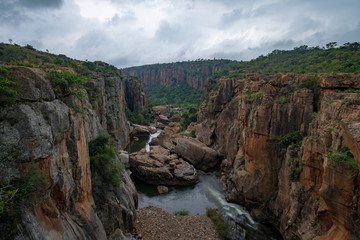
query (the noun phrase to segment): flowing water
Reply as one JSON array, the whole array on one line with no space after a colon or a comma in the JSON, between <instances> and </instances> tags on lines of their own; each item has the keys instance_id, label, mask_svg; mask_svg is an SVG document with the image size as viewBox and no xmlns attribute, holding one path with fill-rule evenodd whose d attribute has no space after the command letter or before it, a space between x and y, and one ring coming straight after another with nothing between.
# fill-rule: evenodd
<instances>
[{"instance_id":1,"label":"flowing water","mask_svg":"<svg viewBox=\"0 0 360 240\"><path fill-rule=\"evenodd\" d=\"M231 235L232 239L258 240L269 239L282 239L280 235L272 228L254 221L248 211L241 205L227 202L223 193L219 179L217 178L218 170L214 170L205 174L199 176L200 182L193 186L169 187L170 193L159 195L157 193L156 186L147 184L133 178L136 187L138 191L139 201L139 208L150 206L154 206L159 207L171 213L182 210L188 211L191 215L206 213L206 209L217 207L222 215L234 226ZM142 148L150 149L149 142L154 138L160 134L160 130L145 139L141 139L132 145L129 152L139 151Z\"/></svg>"}]
</instances>

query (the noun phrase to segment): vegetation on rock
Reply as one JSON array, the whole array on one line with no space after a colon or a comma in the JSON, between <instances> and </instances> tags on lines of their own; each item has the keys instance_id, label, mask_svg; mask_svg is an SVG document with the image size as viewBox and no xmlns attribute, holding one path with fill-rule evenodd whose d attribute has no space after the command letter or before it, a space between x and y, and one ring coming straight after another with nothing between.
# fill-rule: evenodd
<instances>
[{"instance_id":1,"label":"vegetation on rock","mask_svg":"<svg viewBox=\"0 0 360 240\"><path fill-rule=\"evenodd\" d=\"M120 173L124 171L124 167L122 163L117 159L115 157L114 143L110 136L106 134L101 134L96 138L89 142L90 165L92 173L92 181L93 185L98 186L102 184L110 183L115 186L120 186L121 182Z\"/></svg>"},{"instance_id":2,"label":"vegetation on rock","mask_svg":"<svg viewBox=\"0 0 360 240\"><path fill-rule=\"evenodd\" d=\"M221 215L218 213L216 209L207 208L206 215L211 219L214 224L216 228L216 230L222 238L222 239L227 240L231 239L230 238L231 225L222 219Z\"/></svg>"},{"instance_id":3,"label":"vegetation on rock","mask_svg":"<svg viewBox=\"0 0 360 240\"><path fill-rule=\"evenodd\" d=\"M11 88L17 84L12 80L10 73L10 68L4 66L0 66L0 108L7 107L8 107L14 104L17 97L17 91Z\"/></svg>"},{"instance_id":4,"label":"vegetation on rock","mask_svg":"<svg viewBox=\"0 0 360 240\"><path fill-rule=\"evenodd\" d=\"M340 165L344 165L349 169L349 173L353 176L358 169L359 168L358 164L356 160L350 151L349 148L344 145L342 145L340 150L337 152L333 152L329 151L326 155L326 156L330 161L331 159L331 166L336 167L334 166Z\"/></svg>"}]
</instances>

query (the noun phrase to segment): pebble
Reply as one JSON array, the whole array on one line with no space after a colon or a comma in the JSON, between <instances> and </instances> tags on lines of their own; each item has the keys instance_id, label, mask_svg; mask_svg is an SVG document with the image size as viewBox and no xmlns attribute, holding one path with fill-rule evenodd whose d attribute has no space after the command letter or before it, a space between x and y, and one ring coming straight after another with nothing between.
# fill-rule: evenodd
<instances>
[{"instance_id":1,"label":"pebble","mask_svg":"<svg viewBox=\"0 0 360 240\"><path fill-rule=\"evenodd\" d=\"M146 240L157 240L162 239L173 240L198 239L219 240L221 239L216 232L215 227L211 220L205 215L196 215L176 216L159 208L152 206L136 210L135 235L139 238Z\"/></svg>"}]
</instances>

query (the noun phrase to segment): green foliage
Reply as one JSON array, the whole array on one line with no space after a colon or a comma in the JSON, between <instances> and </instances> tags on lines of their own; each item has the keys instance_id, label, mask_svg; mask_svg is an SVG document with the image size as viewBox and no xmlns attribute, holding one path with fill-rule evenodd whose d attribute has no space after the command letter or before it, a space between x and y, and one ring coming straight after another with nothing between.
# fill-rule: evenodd
<instances>
[{"instance_id":1,"label":"green foliage","mask_svg":"<svg viewBox=\"0 0 360 240\"><path fill-rule=\"evenodd\" d=\"M349 149L349 148L344 145L343 144L339 152L328 152L326 156L328 159L332 161L332 166L335 167L335 166L344 164L345 166L349 168L349 171L352 176L356 173L359 167L357 162L352 154Z\"/></svg>"},{"instance_id":2,"label":"green foliage","mask_svg":"<svg viewBox=\"0 0 360 240\"><path fill-rule=\"evenodd\" d=\"M302 161L300 155L300 148L299 144L292 144L291 146L290 153L289 164L288 162L290 168L289 179L290 183L292 181L299 181L301 172L302 172L303 166Z\"/></svg>"},{"instance_id":3,"label":"green foliage","mask_svg":"<svg viewBox=\"0 0 360 240\"><path fill-rule=\"evenodd\" d=\"M185 210L181 210L174 212L174 216L175 215L185 216L189 214L189 212Z\"/></svg>"},{"instance_id":4,"label":"green foliage","mask_svg":"<svg viewBox=\"0 0 360 240\"><path fill-rule=\"evenodd\" d=\"M306 133L298 130L298 131L291 132L287 134L282 137L281 138L279 142L281 146L281 147L286 149L289 146L293 144L298 145L302 144L301 143L301 142L306 135Z\"/></svg>"},{"instance_id":5,"label":"green foliage","mask_svg":"<svg viewBox=\"0 0 360 240\"><path fill-rule=\"evenodd\" d=\"M47 196L46 187L48 183L48 179L47 176L41 173L38 163L32 163L27 169L22 171L22 176L16 181L4 181L0 182L0 227L1 225L0 232L1 236L5 239L13 239L17 232L18 231L16 226L19 222L20 214L20 209L21 205L31 208L43 201Z\"/></svg>"},{"instance_id":6,"label":"green foliage","mask_svg":"<svg viewBox=\"0 0 360 240\"><path fill-rule=\"evenodd\" d=\"M73 88L85 88L84 84L88 81L87 80L79 75L77 74L72 73L66 70L61 72L53 71L48 73L46 77L49 79L54 89L54 90L57 94L66 95L72 93L73 93Z\"/></svg>"},{"instance_id":7,"label":"green foliage","mask_svg":"<svg viewBox=\"0 0 360 240\"><path fill-rule=\"evenodd\" d=\"M11 88L17 84L12 80L12 79L10 75L10 68L6 67L0 67L0 108L7 107L8 107L14 104L17 97L18 96L16 90L15 90Z\"/></svg>"},{"instance_id":8,"label":"green foliage","mask_svg":"<svg viewBox=\"0 0 360 240\"><path fill-rule=\"evenodd\" d=\"M125 110L125 111L127 118L131 123L143 125L150 125L151 121L152 123L153 121L152 117L150 113L150 109L147 109L141 112L140 113L137 109L132 112L127 106Z\"/></svg>"},{"instance_id":9,"label":"green foliage","mask_svg":"<svg viewBox=\"0 0 360 240\"><path fill-rule=\"evenodd\" d=\"M312 90L315 95L319 95L320 93L320 85L319 87L320 77L318 75L314 75L314 76L303 80L300 84L299 87L302 88L306 88Z\"/></svg>"},{"instance_id":10,"label":"green foliage","mask_svg":"<svg viewBox=\"0 0 360 240\"><path fill-rule=\"evenodd\" d=\"M149 103L149 107L160 105L171 105L175 107L185 108L188 106L192 106L197 109L199 107L201 99L201 91L192 88L185 84L179 85L172 85L168 86L156 85L144 85L144 90L148 93Z\"/></svg>"},{"instance_id":11,"label":"green foliage","mask_svg":"<svg viewBox=\"0 0 360 240\"><path fill-rule=\"evenodd\" d=\"M335 45L328 49L317 47L319 46L313 47L303 46L297 47L292 50L275 50L266 56L261 55L257 58L250 61L244 61L234 64L223 70L213 75L213 82L215 78L230 78L234 76L242 77L246 73L250 72L263 73L277 73L281 72L286 73L341 73L360 73L360 43L355 42L353 43L347 43L340 47L335 48Z\"/></svg>"},{"instance_id":12,"label":"green foliage","mask_svg":"<svg viewBox=\"0 0 360 240\"><path fill-rule=\"evenodd\" d=\"M120 173L124 171L124 167L122 163L118 161L115 157L114 143L108 134L101 134L96 138L89 142L89 147L90 163L92 174L92 179L93 185L101 185L101 183L109 183L115 186L120 186L121 182Z\"/></svg>"},{"instance_id":13,"label":"green foliage","mask_svg":"<svg viewBox=\"0 0 360 240\"><path fill-rule=\"evenodd\" d=\"M196 129L192 129L189 134L191 136L189 137L196 138Z\"/></svg>"},{"instance_id":14,"label":"green foliage","mask_svg":"<svg viewBox=\"0 0 360 240\"><path fill-rule=\"evenodd\" d=\"M257 92L253 92L252 90L248 90L246 93L245 97L245 101L248 103L252 103L252 102L262 98L264 96L264 92L261 91Z\"/></svg>"},{"instance_id":15,"label":"green foliage","mask_svg":"<svg viewBox=\"0 0 360 240\"><path fill-rule=\"evenodd\" d=\"M206 211L207 216L211 219L214 224L216 228L217 233L218 232L222 239L227 240L231 239L230 238L231 225L223 220L221 216L217 211L216 209L207 208L207 213Z\"/></svg>"},{"instance_id":16,"label":"green foliage","mask_svg":"<svg viewBox=\"0 0 360 240\"><path fill-rule=\"evenodd\" d=\"M186 129L188 125L192 122L196 122L197 118L197 111L194 107L190 107L188 108L183 110L182 118L180 123L181 129L182 131Z\"/></svg>"}]
</instances>

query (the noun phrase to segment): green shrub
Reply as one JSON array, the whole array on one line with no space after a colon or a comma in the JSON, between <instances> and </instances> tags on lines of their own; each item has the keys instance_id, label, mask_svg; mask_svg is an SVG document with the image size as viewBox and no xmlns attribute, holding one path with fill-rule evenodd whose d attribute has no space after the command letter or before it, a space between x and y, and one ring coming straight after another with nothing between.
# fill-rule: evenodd
<instances>
[{"instance_id":1,"label":"green shrub","mask_svg":"<svg viewBox=\"0 0 360 240\"><path fill-rule=\"evenodd\" d=\"M332 162L331 166L335 167L335 166L343 164L347 167L348 167L351 175L354 176L359 167L357 162L352 154L349 149L349 148L344 145L343 144L339 152L328 152L326 155L328 159L332 161Z\"/></svg>"},{"instance_id":2,"label":"green shrub","mask_svg":"<svg viewBox=\"0 0 360 240\"><path fill-rule=\"evenodd\" d=\"M16 91L10 87L12 87L16 85L16 83L11 79L10 72L10 68L6 67L0 67L0 108L7 107L8 107L14 104L16 99L18 95Z\"/></svg>"},{"instance_id":3,"label":"green shrub","mask_svg":"<svg viewBox=\"0 0 360 240\"><path fill-rule=\"evenodd\" d=\"M245 97L245 101L248 103L252 103L252 102L262 98L264 96L264 92L261 91L257 92L253 92L252 90L248 90L246 93Z\"/></svg>"},{"instance_id":4,"label":"green shrub","mask_svg":"<svg viewBox=\"0 0 360 240\"><path fill-rule=\"evenodd\" d=\"M223 220L221 216L217 211L216 209L207 208L207 213L206 211L207 216L211 219L214 224L216 228L216 230L222 238L223 239L227 240L231 238L230 237L231 225Z\"/></svg>"},{"instance_id":5,"label":"green shrub","mask_svg":"<svg viewBox=\"0 0 360 240\"><path fill-rule=\"evenodd\" d=\"M196 138L196 129L193 129L191 130L189 135L191 136L189 137Z\"/></svg>"},{"instance_id":6,"label":"green shrub","mask_svg":"<svg viewBox=\"0 0 360 240\"><path fill-rule=\"evenodd\" d=\"M282 137L281 138L279 144L280 142L281 147L287 149L287 147L293 144L299 145L303 139L306 135L306 133L298 130L298 131L291 132L287 134Z\"/></svg>"},{"instance_id":7,"label":"green shrub","mask_svg":"<svg viewBox=\"0 0 360 240\"><path fill-rule=\"evenodd\" d=\"M174 216L175 215L185 216L189 214L189 212L185 210L181 210L174 212Z\"/></svg>"},{"instance_id":8,"label":"green shrub","mask_svg":"<svg viewBox=\"0 0 360 240\"><path fill-rule=\"evenodd\" d=\"M122 163L116 160L114 147L115 143L112 140L109 135L105 134L101 134L96 138L89 142L89 147L90 163L92 174L92 180L94 185L99 185L102 183L109 183L115 186L120 186L121 182L120 173L124 171L124 167Z\"/></svg>"},{"instance_id":9,"label":"green shrub","mask_svg":"<svg viewBox=\"0 0 360 240\"><path fill-rule=\"evenodd\" d=\"M79 91L73 89L78 88L85 89L85 88L84 84L88 81L86 79L77 74L74 74L70 72L65 70L66 71L58 72L57 71L49 72L46 77L50 80L50 81L56 94L60 94L58 95L63 96L70 94L74 94L77 97L83 97L83 93Z\"/></svg>"},{"instance_id":10,"label":"green shrub","mask_svg":"<svg viewBox=\"0 0 360 240\"><path fill-rule=\"evenodd\" d=\"M320 89L321 91L319 84L320 80L321 80L319 76L318 75L314 75L314 76L303 80L300 84L299 87L302 88L306 88L312 90L315 96L318 96L320 93Z\"/></svg>"}]
</instances>

